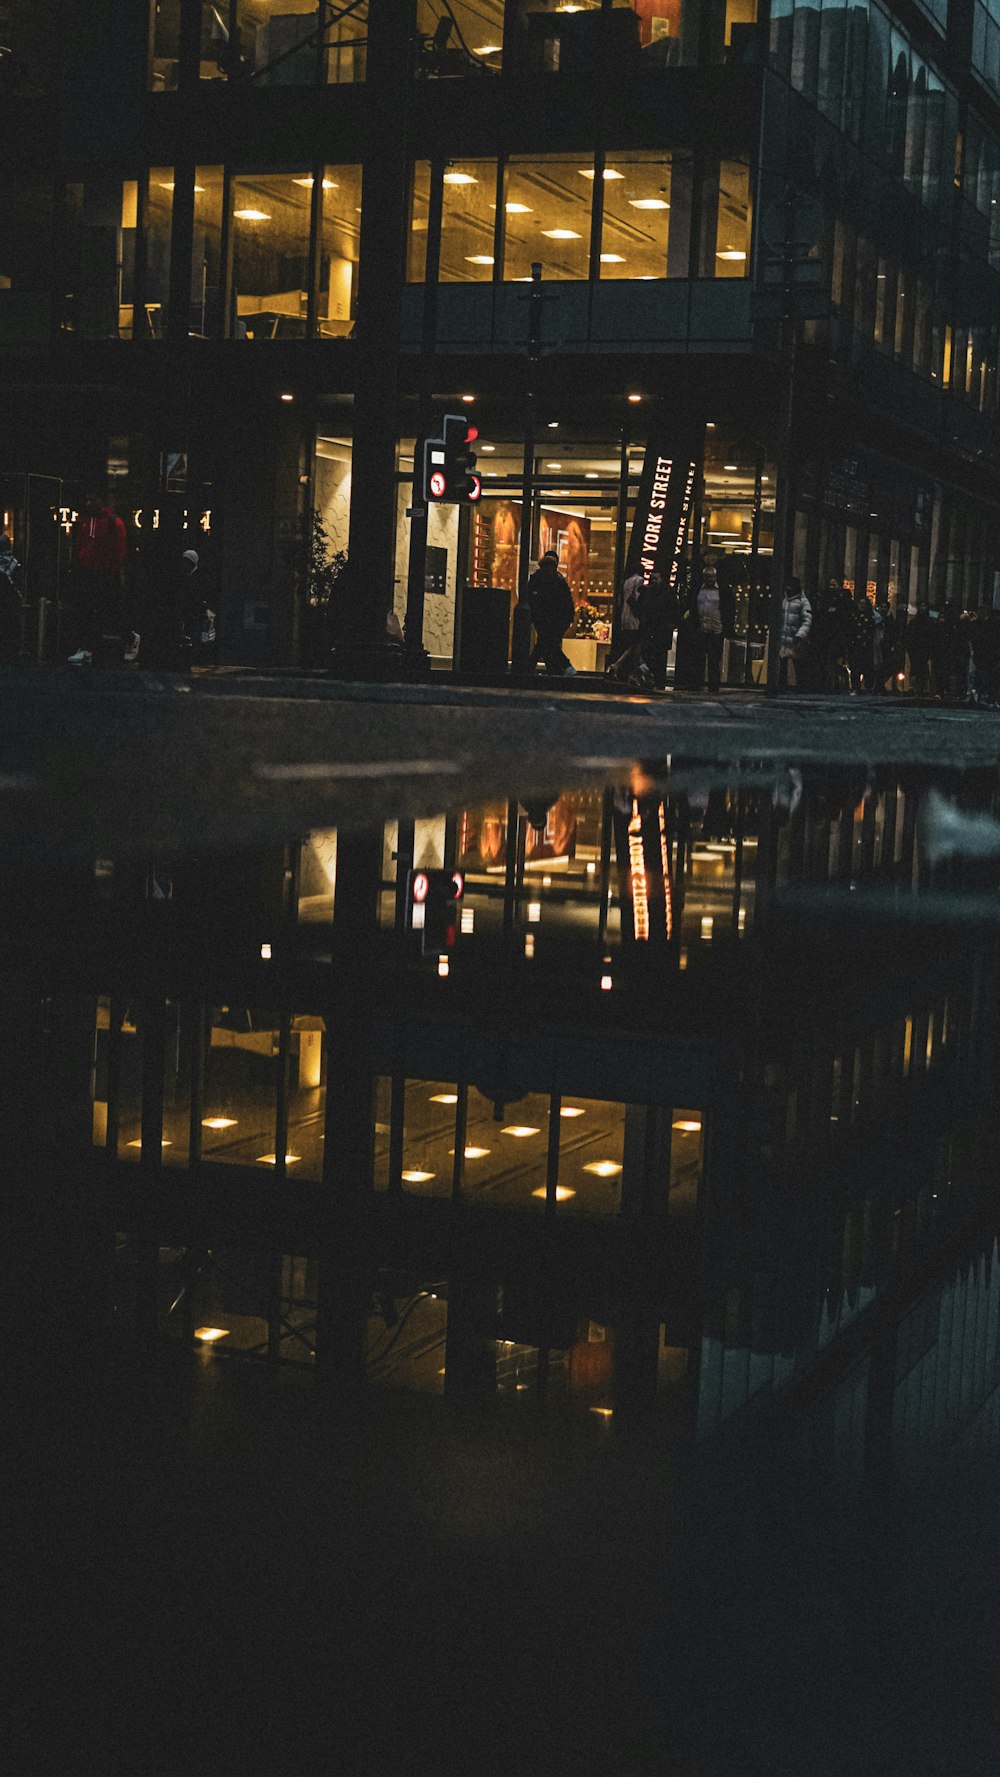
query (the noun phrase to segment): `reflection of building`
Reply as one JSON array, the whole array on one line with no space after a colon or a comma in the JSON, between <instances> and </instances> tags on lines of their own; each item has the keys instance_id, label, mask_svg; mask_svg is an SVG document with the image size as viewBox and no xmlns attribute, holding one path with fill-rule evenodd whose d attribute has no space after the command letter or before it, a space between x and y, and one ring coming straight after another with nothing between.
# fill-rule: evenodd
<instances>
[{"instance_id":1,"label":"reflection of building","mask_svg":"<svg viewBox=\"0 0 1000 1777\"><path fill-rule=\"evenodd\" d=\"M812 200L796 278L801 353L791 531L795 569L812 586L834 574L903 603L992 602L998 554L995 455L1000 107L989 8L976 4L970 67L960 25L934 0L896 19L879 1L833 8L790 4L764 17L754 0L584 0L572 7L531 0L415 0L344 8L310 0L158 0L103 37L69 6L53 53L46 9L18 7L0 70L4 148L0 181L0 359L5 391L2 494L32 604L57 590L37 513L80 504L86 481L111 474L121 511L153 512L170 493L195 523L212 511L204 574L217 584L224 660L295 659L301 632L300 520L310 503L342 538L352 446L359 292L403 276L397 412L396 548L377 593L405 610L412 450L424 393L439 413L464 399L480 425L485 499L479 515L438 510L430 543L447 554L443 591L426 599L427 643L437 660L451 660L460 592L468 579L515 587L521 518L527 279L541 263L545 292L530 511L532 556L551 540L575 590L606 621L621 573L646 442L667 453L692 436L698 468L683 557L713 554L736 590L737 641L756 623L773 543L783 373L777 340L784 173ZM411 188L399 206L399 263L362 263L364 187L407 130ZM382 93L369 33L402 31L411 10L417 35L411 92ZM185 485L167 488L167 458L185 457ZM729 651L732 676L750 671L743 646Z\"/></svg>"},{"instance_id":2,"label":"reflection of building","mask_svg":"<svg viewBox=\"0 0 1000 1777\"><path fill-rule=\"evenodd\" d=\"M594 1414L658 1407L686 1435L712 1435L781 1390L843 1382L845 1351L856 1410L899 1325L916 1362L927 1355L911 1313L955 1243L972 1236L991 1189L992 1114L982 1088L995 1066L995 958L944 920L932 951L899 917L853 919L850 889L915 883L916 784L824 775L793 797L755 783L708 790L647 775L629 794L565 793L552 807L501 805L385 827L384 834L318 833L283 856L162 860L151 872L108 858L88 883L8 896L22 955L38 959L12 983L21 1038L10 1050L18 1114L9 1134L26 1191L70 1193L81 1249L116 1232L119 1326L310 1365L331 1377L439 1392L560 1397ZM398 916L411 861L426 869L462 863L466 881L455 948L427 959ZM53 998L47 919L73 905L73 973ZM629 891L613 892L615 806L641 837ZM832 909L794 899L808 888L842 891ZM996 1322L982 1349L983 1373L996 1373ZM99 1295L100 1252L80 1253ZM636 918L639 870L649 920Z\"/></svg>"}]
</instances>

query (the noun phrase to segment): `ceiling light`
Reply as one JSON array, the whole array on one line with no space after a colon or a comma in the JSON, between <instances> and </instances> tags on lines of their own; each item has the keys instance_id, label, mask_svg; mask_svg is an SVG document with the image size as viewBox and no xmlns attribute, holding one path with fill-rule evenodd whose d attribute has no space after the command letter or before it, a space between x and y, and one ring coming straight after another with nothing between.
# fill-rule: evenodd
<instances>
[{"instance_id":1,"label":"ceiling light","mask_svg":"<svg viewBox=\"0 0 1000 1777\"><path fill-rule=\"evenodd\" d=\"M603 179L606 181L623 180L625 175L615 169L606 167L603 172ZM594 180L596 171L592 168L579 169L580 175L590 180Z\"/></svg>"},{"instance_id":2,"label":"ceiling light","mask_svg":"<svg viewBox=\"0 0 1000 1777\"><path fill-rule=\"evenodd\" d=\"M716 252L716 257L729 261L745 261L747 256L745 251L734 249L727 249Z\"/></svg>"},{"instance_id":3,"label":"ceiling light","mask_svg":"<svg viewBox=\"0 0 1000 1777\"><path fill-rule=\"evenodd\" d=\"M626 262L625 257L619 254L610 252L604 253L603 251L600 255L600 262L610 264L621 264Z\"/></svg>"},{"instance_id":4,"label":"ceiling light","mask_svg":"<svg viewBox=\"0 0 1000 1777\"><path fill-rule=\"evenodd\" d=\"M635 404L640 403L642 399L642 395L638 393L630 393L627 398L630 403Z\"/></svg>"},{"instance_id":5,"label":"ceiling light","mask_svg":"<svg viewBox=\"0 0 1000 1777\"><path fill-rule=\"evenodd\" d=\"M560 423L556 421L551 421L553 422L548 422L548 429L556 429Z\"/></svg>"},{"instance_id":6,"label":"ceiling light","mask_svg":"<svg viewBox=\"0 0 1000 1777\"><path fill-rule=\"evenodd\" d=\"M215 1342L229 1335L229 1330L208 1326L203 1326L194 1331L194 1338L206 1344Z\"/></svg>"},{"instance_id":7,"label":"ceiling light","mask_svg":"<svg viewBox=\"0 0 1000 1777\"><path fill-rule=\"evenodd\" d=\"M594 1415L609 1419L613 1416L613 1409L605 1406L594 1406L589 1409Z\"/></svg>"},{"instance_id":8,"label":"ceiling light","mask_svg":"<svg viewBox=\"0 0 1000 1777\"><path fill-rule=\"evenodd\" d=\"M493 266L495 262L494 257L490 255L478 254L477 255L465 256L465 262L482 266Z\"/></svg>"},{"instance_id":9,"label":"ceiling light","mask_svg":"<svg viewBox=\"0 0 1000 1777\"><path fill-rule=\"evenodd\" d=\"M531 207L519 202L512 201L505 203L504 209L507 214L531 214L533 212Z\"/></svg>"},{"instance_id":10,"label":"ceiling light","mask_svg":"<svg viewBox=\"0 0 1000 1777\"><path fill-rule=\"evenodd\" d=\"M669 202L661 198L642 198L638 199L628 200L630 206L644 211L658 211L669 210L670 206Z\"/></svg>"},{"instance_id":11,"label":"ceiling light","mask_svg":"<svg viewBox=\"0 0 1000 1777\"><path fill-rule=\"evenodd\" d=\"M590 479L598 479L598 472L585 472L585 478Z\"/></svg>"},{"instance_id":12,"label":"ceiling light","mask_svg":"<svg viewBox=\"0 0 1000 1777\"><path fill-rule=\"evenodd\" d=\"M175 181L158 182L159 189L173 192L175 190ZM206 188L195 184L193 189L196 194L204 194Z\"/></svg>"},{"instance_id":13,"label":"ceiling light","mask_svg":"<svg viewBox=\"0 0 1000 1777\"><path fill-rule=\"evenodd\" d=\"M409 1169L401 1172L401 1178L404 1182L421 1183L431 1181L435 1176L434 1172L416 1169Z\"/></svg>"},{"instance_id":14,"label":"ceiling light","mask_svg":"<svg viewBox=\"0 0 1000 1777\"><path fill-rule=\"evenodd\" d=\"M519 1125L505 1126L500 1133L519 1138L526 1138L536 1135L541 1132L538 1127Z\"/></svg>"},{"instance_id":15,"label":"ceiling light","mask_svg":"<svg viewBox=\"0 0 1000 1777\"><path fill-rule=\"evenodd\" d=\"M472 394L464 394L459 398L465 403L471 403L475 400L475 396Z\"/></svg>"},{"instance_id":16,"label":"ceiling light","mask_svg":"<svg viewBox=\"0 0 1000 1777\"><path fill-rule=\"evenodd\" d=\"M622 1172L622 1164L608 1160L587 1163L582 1170L603 1178L609 1178Z\"/></svg>"},{"instance_id":17,"label":"ceiling light","mask_svg":"<svg viewBox=\"0 0 1000 1777\"><path fill-rule=\"evenodd\" d=\"M738 470L738 465L736 464L727 463L723 465L725 471L733 472Z\"/></svg>"},{"instance_id":18,"label":"ceiling light","mask_svg":"<svg viewBox=\"0 0 1000 1777\"><path fill-rule=\"evenodd\" d=\"M686 1133L700 1132L702 1126L700 1120L688 1119L683 1119L672 1122L672 1129Z\"/></svg>"},{"instance_id":19,"label":"ceiling light","mask_svg":"<svg viewBox=\"0 0 1000 1777\"><path fill-rule=\"evenodd\" d=\"M142 1143L141 1139L130 1140L126 1145L130 1148L141 1149ZM164 1137L161 1141L161 1148L166 1148L174 1144L169 1140Z\"/></svg>"},{"instance_id":20,"label":"ceiling light","mask_svg":"<svg viewBox=\"0 0 1000 1777\"><path fill-rule=\"evenodd\" d=\"M491 1150L485 1147L471 1145L464 1148L464 1158L469 1159L476 1159L488 1156ZM448 1151L453 1154L454 1150Z\"/></svg>"},{"instance_id":21,"label":"ceiling light","mask_svg":"<svg viewBox=\"0 0 1000 1777\"><path fill-rule=\"evenodd\" d=\"M564 1118L575 1118L584 1115L585 1111L582 1107L570 1106L562 1106L560 1109L560 1116Z\"/></svg>"},{"instance_id":22,"label":"ceiling light","mask_svg":"<svg viewBox=\"0 0 1000 1777\"><path fill-rule=\"evenodd\" d=\"M270 1153L258 1157L258 1163L272 1165L276 1165L277 1161L277 1157L275 1153ZM286 1165L297 1163L302 1157L286 1151L285 1160Z\"/></svg>"},{"instance_id":23,"label":"ceiling light","mask_svg":"<svg viewBox=\"0 0 1000 1777\"><path fill-rule=\"evenodd\" d=\"M495 452L496 447L491 444L480 444L476 447L480 453L491 453Z\"/></svg>"},{"instance_id":24,"label":"ceiling light","mask_svg":"<svg viewBox=\"0 0 1000 1777\"><path fill-rule=\"evenodd\" d=\"M220 1130L235 1126L238 1120L225 1117L210 1117L202 1119L202 1126L216 1130Z\"/></svg>"},{"instance_id":25,"label":"ceiling light","mask_svg":"<svg viewBox=\"0 0 1000 1777\"><path fill-rule=\"evenodd\" d=\"M556 1185L555 1196L557 1202L565 1201L574 1197L576 1193L573 1189L562 1185ZM547 1189L544 1185L532 1191L532 1197L544 1200L547 1194Z\"/></svg>"},{"instance_id":26,"label":"ceiling light","mask_svg":"<svg viewBox=\"0 0 1000 1777\"><path fill-rule=\"evenodd\" d=\"M262 221L271 219L270 214L258 209L251 207L233 210L233 214L236 219L251 221Z\"/></svg>"},{"instance_id":27,"label":"ceiling light","mask_svg":"<svg viewBox=\"0 0 1000 1777\"><path fill-rule=\"evenodd\" d=\"M455 171L444 173L443 178L444 183L459 186L469 186L479 182L475 176L464 172Z\"/></svg>"},{"instance_id":28,"label":"ceiling light","mask_svg":"<svg viewBox=\"0 0 1000 1777\"><path fill-rule=\"evenodd\" d=\"M547 238L560 241L577 240L582 238L579 232L567 229L560 229L559 228L540 231Z\"/></svg>"},{"instance_id":29,"label":"ceiling light","mask_svg":"<svg viewBox=\"0 0 1000 1777\"><path fill-rule=\"evenodd\" d=\"M488 45L478 47L473 50L474 54L485 56L501 53L502 45Z\"/></svg>"},{"instance_id":30,"label":"ceiling light","mask_svg":"<svg viewBox=\"0 0 1000 1777\"><path fill-rule=\"evenodd\" d=\"M430 1102L451 1105L457 1104L458 1100L458 1093L440 1093L431 1095Z\"/></svg>"},{"instance_id":31,"label":"ceiling light","mask_svg":"<svg viewBox=\"0 0 1000 1777\"><path fill-rule=\"evenodd\" d=\"M314 186L314 179L312 175L293 178L292 182L298 186L310 189ZM322 190L339 189L338 183L323 176L322 183Z\"/></svg>"},{"instance_id":32,"label":"ceiling light","mask_svg":"<svg viewBox=\"0 0 1000 1777\"><path fill-rule=\"evenodd\" d=\"M561 469L563 465L561 462L553 461L548 461L545 466L551 469Z\"/></svg>"},{"instance_id":33,"label":"ceiling light","mask_svg":"<svg viewBox=\"0 0 1000 1777\"><path fill-rule=\"evenodd\" d=\"M613 984L612 976L607 974L601 976L600 983L600 988L604 991L611 991Z\"/></svg>"}]
</instances>

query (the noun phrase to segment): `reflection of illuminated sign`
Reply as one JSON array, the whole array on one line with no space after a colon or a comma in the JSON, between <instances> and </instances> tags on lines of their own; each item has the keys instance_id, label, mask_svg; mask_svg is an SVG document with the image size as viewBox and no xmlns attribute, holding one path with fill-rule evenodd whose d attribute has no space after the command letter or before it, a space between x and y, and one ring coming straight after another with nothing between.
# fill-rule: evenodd
<instances>
[{"instance_id":1,"label":"reflection of illuminated sign","mask_svg":"<svg viewBox=\"0 0 1000 1777\"><path fill-rule=\"evenodd\" d=\"M673 936L673 914L670 854L664 803L651 797L632 796L621 809L616 807L614 818L623 909L626 899L631 905L631 937L638 942L671 940Z\"/></svg>"},{"instance_id":2,"label":"reflection of illuminated sign","mask_svg":"<svg viewBox=\"0 0 1000 1777\"><path fill-rule=\"evenodd\" d=\"M649 911L642 834L642 821L638 802L634 801L628 832L629 866L634 935L637 940L644 941L649 939Z\"/></svg>"}]
</instances>

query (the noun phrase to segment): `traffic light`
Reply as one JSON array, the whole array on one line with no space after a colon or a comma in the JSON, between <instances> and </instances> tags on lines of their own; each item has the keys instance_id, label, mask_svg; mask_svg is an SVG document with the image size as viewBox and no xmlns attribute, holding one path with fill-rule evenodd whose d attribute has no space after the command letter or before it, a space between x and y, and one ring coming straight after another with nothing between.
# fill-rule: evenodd
<instances>
[{"instance_id":1,"label":"traffic light","mask_svg":"<svg viewBox=\"0 0 1000 1777\"><path fill-rule=\"evenodd\" d=\"M481 480L474 470L476 458L471 446L478 435L478 428L461 415L449 415L444 418L443 438L426 440L424 450L424 500L429 505L448 503L474 503L481 498Z\"/></svg>"},{"instance_id":2,"label":"traffic light","mask_svg":"<svg viewBox=\"0 0 1000 1777\"><path fill-rule=\"evenodd\" d=\"M413 869L408 873L407 892L407 923L410 930L421 933L423 955L439 955L454 945L457 931L457 904L464 894L464 877L462 872L433 869Z\"/></svg>"}]
</instances>

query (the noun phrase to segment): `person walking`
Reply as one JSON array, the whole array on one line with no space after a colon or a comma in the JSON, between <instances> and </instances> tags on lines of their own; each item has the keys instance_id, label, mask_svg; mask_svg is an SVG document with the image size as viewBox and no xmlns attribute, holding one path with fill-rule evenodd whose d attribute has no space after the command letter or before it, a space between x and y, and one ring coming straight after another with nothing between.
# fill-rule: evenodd
<instances>
[{"instance_id":1,"label":"person walking","mask_svg":"<svg viewBox=\"0 0 1000 1777\"><path fill-rule=\"evenodd\" d=\"M720 690L723 637L722 614L717 572L714 566L708 565L703 570L701 587L696 595L695 608L699 635L706 668L709 694L716 694Z\"/></svg>"},{"instance_id":2,"label":"person walking","mask_svg":"<svg viewBox=\"0 0 1000 1777\"><path fill-rule=\"evenodd\" d=\"M103 495L92 493L86 499L83 511L73 525L71 536L71 568L68 585L69 624L72 647L68 659L75 664L91 662L95 655L121 653L122 603L123 577L127 550L125 527Z\"/></svg>"},{"instance_id":3,"label":"person walking","mask_svg":"<svg viewBox=\"0 0 1000 1777\"><path fill-rule=\"evenodd\" d=\"M648 591L643 574L640 570L629 575L623 583L619 624L620 653L608 666L608 674L616 680L641 685L644 675L651 677L644 667L641 645Z\"/></svg>"},{"instance_id":4,"label":"person walking","mask_svg":"<svg viewBox=\"0 0 1000 1777\"><path fill-rule=\"evenodd\" d=\"M848 687L848 663L853 626L853 602L850 594L836 576L831 576L826 594L817 600L813 615L813 622L810 639L813 661L815 688L826 693L841 691Z\"/></svg>"},{"instance_id":5,"label":"person walking","mask_svg":"<svg viewBox=\"0 0 1000 1777\"><path fill-rule=\"evenodd\" d=\"M930 681L930 668L933 631L933 621L927 605L919 605L906 626L904 642L909 668L911 687L914 694L922 697L927 695Z\"/></svg>"},{"instance_id":6,"label":"person walking","mask_svg":"<svg viewBox=\"0 0 1000 1777\"><path fill-rule=\"evenodd\" d=\"M870 692L874 687L874 611L866 589L858 586L853 603L849 660L852 696L863 690Z\"/></svg>"},{"instance_id":7,"label":"person walking","mask_svg":"<svg viewBox=\"0 0 1000 1777\"><path fill-rule=\"evenodd\" d=\"M807 657L812 620L812 609L798 578L793 576L787 580L782 603L781 626L779 642L779 658L778 689L785 690L788 684L789 662L795 667L795 688L803 688L801 666Z\"/></svg>"},{"instance_id":8,"label":"person walking","mask_svg":"<svg viewBox=\"0 0 1000 1777\"><path fill-rule=\"evenodd\" d=\"M676 591L665 582L661 574L653 571L647 584L640 617L640 647L643 661L652 676L653 683L660 689L665 689L668 657L672 647L679 614L679 600Z\"/></svg>"},{"instance_id":9,"label":"person walking","mask_svg":"<svg viewBox=\"0 0 1000 1777\"><path fill-rule=\"evenodd\" d=\"M544 660L547 673L553 676L571 676L576 672L562 649L563 638L573 622L575 607L570 586L558 570L558 557L554 549L543 553L539 566L528 580L527 595L537 639L531 658L532 668L540 658Z\"/></svg>"}]
</instances>

